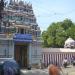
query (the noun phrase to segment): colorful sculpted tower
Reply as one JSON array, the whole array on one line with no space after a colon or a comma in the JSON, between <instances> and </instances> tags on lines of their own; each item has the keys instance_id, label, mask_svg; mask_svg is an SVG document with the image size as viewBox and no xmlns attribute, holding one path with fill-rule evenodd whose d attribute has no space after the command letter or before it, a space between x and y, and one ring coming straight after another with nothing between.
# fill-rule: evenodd
<instances>
[{"instance_id":1,"label":"colorful sculpted tower","mask_svg":"<svg viewBox=\"0 0 75 75\"><path fill-rule=\"evenodd\" d=\"M10 24L9 28L10 29L6 31L10 31L9 33L13 32L16 28L16 30L15 33L26 34L32 34L33 38L36 39L37 39L38 36L39 38L41 31L40 32L40 27L38 27L38 26L35 15L34 14L32 7L32 4L28 3L25 2L25 3L22 1L20 1L16 0L18 1L13 0L15 1L11 0L10 1L9 5L5 8L4 13L4 19L7 23L8 20ZM13 31L12 30L11 32L12 28L15 28Z\"/></svg>"},{"instance_id":2,"label":"colorful sculpted tower","mask_svg":"<svg viewBox=\"0 0 75 75\"><path fill-rule=\"evenodd\" d=\"M0 57L12 57L18 62L21 67L26 67L30 64L40 63L38 62L40 62L41 54L41 44L40 35L41 31L40 28L37 23L36 18L33 11L32 4L26 2L15 0L10 0L9 4L7 4L2 13L3 13L3 21L1 25L0 41L0 55L1 55Z\"/></svg>"}]
</instances>

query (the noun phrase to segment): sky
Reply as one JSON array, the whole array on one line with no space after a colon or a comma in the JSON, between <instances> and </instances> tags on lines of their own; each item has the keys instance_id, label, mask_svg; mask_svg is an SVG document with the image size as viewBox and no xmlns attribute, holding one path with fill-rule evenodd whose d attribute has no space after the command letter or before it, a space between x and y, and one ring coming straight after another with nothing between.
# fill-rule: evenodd
<instances>
[{"instance_id":1,"label":"sky","mask_svg":"<svg viewBox=\"0 0 75 75\"><path fill-rule=\"evenodd\" d=\"M38 24L41 30L42 31L46 30L51 23L54 22L62 21L67 18L71 19L74 23L75 21L75 0L25 0L23 1L30 2L32 4L34 13L36 17L37 21Z\"/></svg>"}]
</instances>

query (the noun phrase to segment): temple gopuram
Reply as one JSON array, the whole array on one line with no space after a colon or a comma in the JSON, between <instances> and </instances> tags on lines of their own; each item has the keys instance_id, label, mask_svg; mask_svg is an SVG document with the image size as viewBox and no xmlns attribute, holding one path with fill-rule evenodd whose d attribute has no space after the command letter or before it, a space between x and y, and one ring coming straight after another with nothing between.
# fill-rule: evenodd
<instances>
[{"instance_id":1,"label":"temple gopuram","mask_svg":"<svg viewBox=\"0 0 75 75\"><path fill-rule=\"evenodd\" d=\"M38 25L36 18L34 14L33 8L31 3L29 3L22 1L14 0L10 0L10 2L4 7L4 11L2 12L3 14L2 22L0 24L0 58L13 58L17 61L20 66L25 68L29 65L37 64L39 63L41 58L42 58L41 53L41 42L40 37L41 31L39 26Z\"/></svg>"}]
</instances>

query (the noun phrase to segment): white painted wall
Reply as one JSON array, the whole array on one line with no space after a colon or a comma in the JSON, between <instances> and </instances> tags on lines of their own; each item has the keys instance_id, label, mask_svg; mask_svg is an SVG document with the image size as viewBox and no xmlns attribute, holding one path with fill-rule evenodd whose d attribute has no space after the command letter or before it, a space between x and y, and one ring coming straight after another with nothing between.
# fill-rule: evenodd
<instances>
[{"instance_id":1,"label":"white painted wall","mask_svg":"<svg viewBox=\"0 0 75 75\"><path fill-rule=\"evenodd\" d=\"M42 48L42 52L75 52L75 49L67 48Z\"/></svg>"},{"instance_id":2,"label":"white painted wall","mask_svg":"<svg viewBox=\"0 0 75 75\"><path fill-rule=\"evenodd\" d=\"M70 64L71 62L71 60L74 55L75 58L75 49L65 48L43 48L42 51L43 58L42 59L46 66L50 65L51 63L55 64L57 62L61 67L62 65L63 61L66 57Z\"/></svg>"}]
</instances>

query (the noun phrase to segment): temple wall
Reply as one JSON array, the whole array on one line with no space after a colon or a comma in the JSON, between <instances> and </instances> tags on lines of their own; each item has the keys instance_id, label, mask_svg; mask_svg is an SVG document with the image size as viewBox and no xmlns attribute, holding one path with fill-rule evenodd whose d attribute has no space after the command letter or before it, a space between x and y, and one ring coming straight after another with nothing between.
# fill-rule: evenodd
<instances>
[{"instance_id":1,"label":"temple wall","mask_svg":"<svg viewBox=\"0 0 75 75\"><path fill-rule=\"evenodd\" d=\"M1 39L0 44L0 58L4 58L9 56L10 57L14 57L14 45L13 41L8 41L10 42L6 41L2 40L4 41L2 41Z\"/></svg>"},{"instance_id":2,"label":"temple wall","mask_svg":"<svg viewBox=\"0 0 75 75\"><path fill-rule=\"evenodd\" d=\"M56 64L56 63L61 66L62 66L64 58L65 59L66 58L70 64L73 57L75 57L75 49L65 48L43 48L42 51L42 60L44 64L46 67L51 64Z\"/></svg>"},{"instance_id":3,"label":"temple wall","mask_svg":"<svg viewBox=\"0 0 75 75\"><path fill-rule=\"evenodd\" d=\"M39 60L42 60L42 49L40 45L41 44L37 44L33 43L34 44L30 44L29 49L30 53L29 51L30 54L29 55L30 64L37 64L41 61Z\"/></svg>"}]
</instances>

